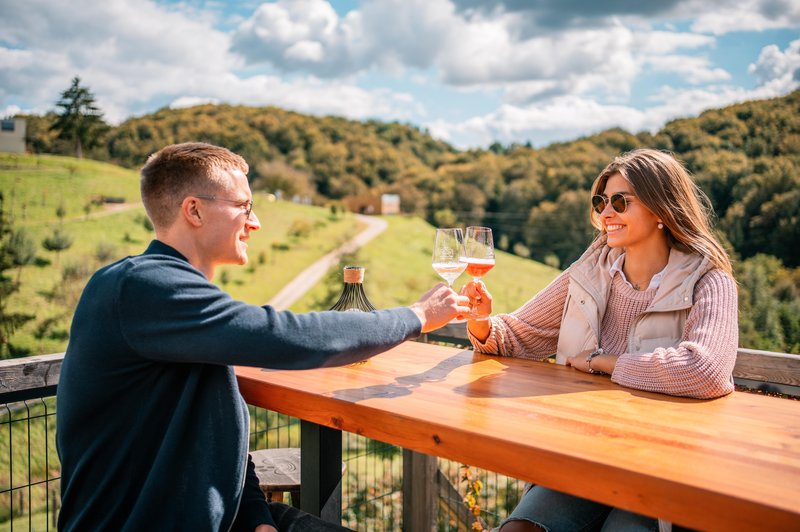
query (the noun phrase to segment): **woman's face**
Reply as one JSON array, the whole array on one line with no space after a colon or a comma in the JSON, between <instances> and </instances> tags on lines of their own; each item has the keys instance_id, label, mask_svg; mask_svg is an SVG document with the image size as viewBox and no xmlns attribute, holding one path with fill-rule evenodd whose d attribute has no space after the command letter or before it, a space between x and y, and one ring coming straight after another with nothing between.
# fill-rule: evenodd
<instances>
[{"instance_id":1,"label":"woman's face","mask_svg":"<svg viewBox=\"0 0 800 532\"><path fill-rule=\"evenodd\" d=\"M604 190L599 193L609 198L613 195L619 193L624 195L627 202L627 207L624 212L619 213L614 210L610 202L606 204L604 209L599 216L603 229L608 235L608 246L614 248L624 248L628 250L637 247L647 248L658 241L665 242L663 231L657 228L659 221L656 215L646 208L634 194L630 183L617 172L607 180Z\"/></svg>"}]
</instances>

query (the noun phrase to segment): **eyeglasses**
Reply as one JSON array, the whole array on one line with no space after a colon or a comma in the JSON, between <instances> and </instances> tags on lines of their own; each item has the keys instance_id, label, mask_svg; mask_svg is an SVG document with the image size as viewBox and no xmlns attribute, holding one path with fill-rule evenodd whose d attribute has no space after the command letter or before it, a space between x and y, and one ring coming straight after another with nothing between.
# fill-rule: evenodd
<instances>
[{"instance_id":1,"label":"eyeglasses","mask_svg":"<svg viewBox=\"0 0 800 532\"><path fill-rule=\"evenodd\" d=\"M609 198L604 195L594 195L591 200L593 209L597 214L601 214L605 209L606 205L610 202L613 210L619 213L623 213L626 211L629 201L626 194L622 193L615 193Z\"/></svg>"},{"instance_id":2,"label":"eyeglasses","mask_svg":"<svg viewBox=\"0 0 800 532\"><path fill-rule=\"evenodd\" d=\"M213 195L192 195L195 197L212 201L222 201L236 204L245 209L246 218L249 218L253 208L254 203L252 200L246 201L219 198Z\"/></svg>"}]
</instances>

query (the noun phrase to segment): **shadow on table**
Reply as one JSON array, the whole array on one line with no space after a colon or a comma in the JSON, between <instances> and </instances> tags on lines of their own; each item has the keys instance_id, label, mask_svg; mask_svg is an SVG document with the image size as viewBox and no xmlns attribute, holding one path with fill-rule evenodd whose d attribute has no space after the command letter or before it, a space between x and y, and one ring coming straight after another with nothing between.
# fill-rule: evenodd
<instances>
[{"instance_id":1,"label":"shadow on table","mask_svg":"<svg viewBox=\"0 0 800 532\"><path fill-rule=\"evenodd\" d=\"M400 376L395 379L395 383L387 384L381 384L357 388L338 390L332 393L330 397L350 401L359 401L376 398L395 398L410 395L413 389L426 383L443 381L451 372L460 367L471 364L475 361L471 351L462 351L441 361L431 368L423 372L417 374Z\"/></svg>"}]
</instances>

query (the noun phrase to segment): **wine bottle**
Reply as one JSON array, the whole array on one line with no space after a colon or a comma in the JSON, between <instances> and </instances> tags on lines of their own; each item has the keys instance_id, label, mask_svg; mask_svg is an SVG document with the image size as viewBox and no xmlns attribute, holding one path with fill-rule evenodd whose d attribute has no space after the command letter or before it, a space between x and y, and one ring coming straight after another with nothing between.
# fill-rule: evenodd
<instances>
[{"instance_id":1,"label":"wine bottle","mask_svg":"<svg viewBox=\"0 0 800 532\"><path fill-rule=\"evenodd\" d=\"M377 310L372 304L367 297L363 287L363 283L365 268L358 266L345 266L343 270L344 280L344 286L341 294L337 302L332 306L330 310L343 311L367 312Z\"/></svg>"}]
</instances>

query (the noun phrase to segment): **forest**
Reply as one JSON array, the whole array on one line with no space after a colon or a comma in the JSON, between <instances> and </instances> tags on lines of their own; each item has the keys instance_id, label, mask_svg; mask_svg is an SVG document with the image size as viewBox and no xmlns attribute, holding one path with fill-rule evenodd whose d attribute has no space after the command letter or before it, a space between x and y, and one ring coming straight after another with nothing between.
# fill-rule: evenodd
<instances>
[{"instance_id":1,"label":"forest","mask_svg":"<svg viewBox=\"0 0 800 532\"><path fill-rule=\"evenodd\" d=\"M147 156L170 142L203 141L225 146L248 159L252 188L293 197L303 197L318 205L334 204L351 195L394 193L400 195L403 212L420 215L436 226L479 224L493 227L498 248L565 269L595 236L589 221L589 189L596 176L617 154L643 146L671 151L685 163L713 204L718 234L732 255L740 293L740 346L800 353L800 137L800 90L783 97L742 103L669 122L657 133L613 130L537 149L527 145L494 143L486 149L458 150L414 125L376 121L356 121L334 116L309 116L273 107L205 105L179 109L165 108L106 129L94 145L84 148L84 156L133 168L141 167ZM42 116L27 116L29 149L35 153L74 154L73 146L58 138L51 127L58 116L52 113Z\"/></svg>"}]
</instances>

